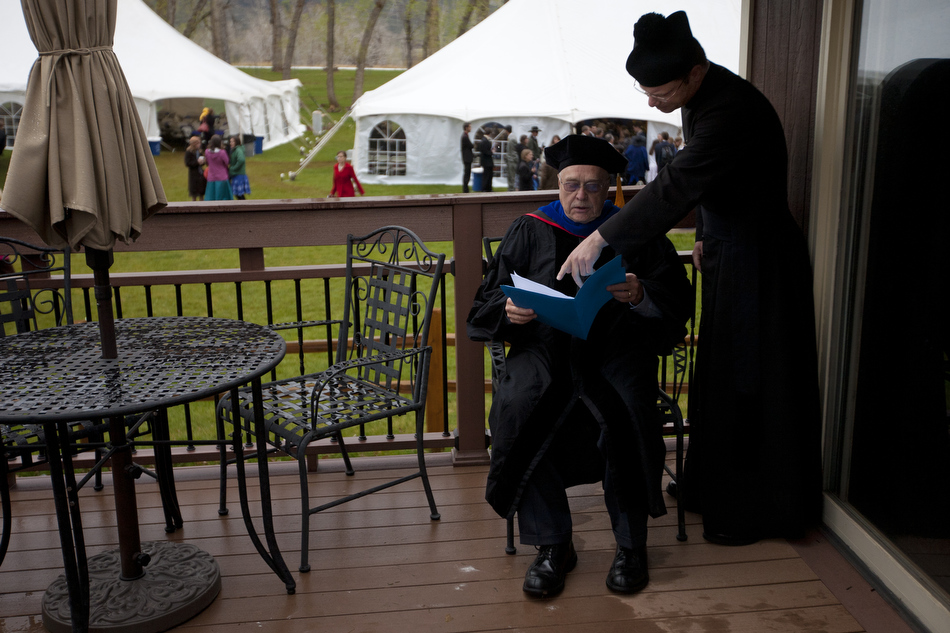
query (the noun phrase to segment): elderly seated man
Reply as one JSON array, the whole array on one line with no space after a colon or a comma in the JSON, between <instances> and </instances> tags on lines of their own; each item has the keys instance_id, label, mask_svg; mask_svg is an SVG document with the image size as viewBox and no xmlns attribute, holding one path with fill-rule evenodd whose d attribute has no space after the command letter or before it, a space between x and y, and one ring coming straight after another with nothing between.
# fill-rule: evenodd
<instances>
[{"instance_id":1,"label":"elderly seated man","mask_svg":"<svg viewBox=\"0 0 950 633\"><path fill-rule=\"evenodd\" d=\"M572 135L544 150L545 161L558 170L559 200L518 218L510 225L477 294L467 321L472 340L508 341L507 371L494 396L489 417L493 446L486 498L503 518L517 513L521 543L537 546L539 554L527 571L522 590L532 596L554 596L564 588L566 575L578 562L572 539L572 522L566 489L574 485L603 481L605 501L618 547L606 580L607 588L619 593L636 593L648 584L646 545L648 515L655 517L666 513L660 485L665 448L656 406L658 354L666 354L685 334L685 323L694 310L693 292L672 243L665 236L655 239L635 254L617 253L605 247L597 268L621 254L626 280L607 287L613 297L599 312L585 341L537 321L534 311L516 306L499 287L511 284L514 273L573 296L578 291L573 279L555 280L561 264L579 242L620 209L606 200L611 174L622 173L628 161L607 142L590 136Z\"/></svg>"}]
</instances>

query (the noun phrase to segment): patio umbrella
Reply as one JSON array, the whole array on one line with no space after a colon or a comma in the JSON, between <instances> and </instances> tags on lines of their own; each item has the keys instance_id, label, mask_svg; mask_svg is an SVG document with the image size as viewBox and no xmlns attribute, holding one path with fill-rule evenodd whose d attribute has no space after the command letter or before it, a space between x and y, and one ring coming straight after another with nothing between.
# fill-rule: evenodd
<instances>
[{"instance_id":1,"label":"patio umbrella","mask_svg":"<svg viewBox=\"0 0 950 633\"><path fill-rule=\"evenodd\" d=\"M59 247L86 248L87 261L95 274L103 357L116 358L108 271L116 238L127 242L140 236L143 221L167 202L129 87L112 48L115 29L117 0L20 0L30 36L40 54L31 71L1 207L33 228L48 245Z\"/></svg>"},{"instance_id":2,"label":"patio umbrella","mask_svg":"<svg viewBox=\"0 0 950 633\"><path fill-rule=\"evenodd\" d=\"M94 272L102 353L104 359L117 359L109 274L115 240L132 241L140 235L143 221L167 203L128 84L112 48L116 22L117 0L20 0L26 24L39 55L31 70L2 203L3 209L31 226L46 243L58 247L86 247L86 258ZM116 449L112 458L113 482L119 538L122 580L138 578L143 574L134 486L130 473L131 456L121 416L110 419L110 438Z\"/></svg>"}]
</instances>

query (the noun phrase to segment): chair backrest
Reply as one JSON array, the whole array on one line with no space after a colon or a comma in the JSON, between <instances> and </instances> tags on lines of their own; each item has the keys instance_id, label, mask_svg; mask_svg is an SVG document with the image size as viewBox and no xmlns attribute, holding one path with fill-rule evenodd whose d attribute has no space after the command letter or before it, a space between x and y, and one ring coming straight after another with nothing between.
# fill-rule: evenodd
<instances>
[{"instance_id":1,"label":"chair backrest","mask_svg":"<svg viewBox=\"0 0 950 633\"><path fill-rule=\"evenodd\" d=\"M347 281L344 320L339 337L337 359L371 356L426 346L436 297L441 281L445 255L429 250L413 232L399 226L386 226L361 237L347 236ZM398 388L405 362L401 360L374 365L360 375L361 379L388 389ZM422 388L418 379L425 380L425 376L416 376L417 380L416 389ZM410 363L422 362L422 357L414 357ZM347 350L348 338L352 336L352 344Z\"/></svg>"},{"instance_id":2,"label":"chair backrest","mask_svg":"<svg viewBox=\"0 0 950 633\"><path fill-rule=\"evenodd\" d=\"M41 318L44 324L48 322L44 315L49 315L48 324L56 326L73 322L71 296L69 249L64 250L35 245L12 238L0 237L0 336L31 331L39 328ZM61 274L63 279L62 290L39 282L51 278L53 274Z\"/></svg>"}]
</instances>

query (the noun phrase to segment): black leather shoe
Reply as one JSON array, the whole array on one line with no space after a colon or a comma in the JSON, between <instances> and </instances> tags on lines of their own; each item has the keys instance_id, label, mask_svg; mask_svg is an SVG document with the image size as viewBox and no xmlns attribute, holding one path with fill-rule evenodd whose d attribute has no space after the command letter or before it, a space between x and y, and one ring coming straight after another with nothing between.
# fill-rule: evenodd
<instances>
[{"instance_id":1,"label":"black leather shoe","mask_svg":"<svg viewBox=\"0 0 950 633\"><path fill-rule=\"evenodd\" d=\"M538 554L531 566L527 570L523 587L523 592L536 597L547 597L556 595L564 589L566 574L575 568L577 561L577 556L572 542L553 545L540 546Z\"/></svg>"},{"instance_id":2,"label":"black leather shoe","mask_svg":"<svg viewBox=\"0 0 950 633\"><path fill-rule=\"evenodd\" d=\"M641 590L649 583L649 576L647 566L647 560L646 545L633 549L618 546L614 560L606 579L606 584L609 589L617 593L630 594Z\"/></svg>"}]
</instances>

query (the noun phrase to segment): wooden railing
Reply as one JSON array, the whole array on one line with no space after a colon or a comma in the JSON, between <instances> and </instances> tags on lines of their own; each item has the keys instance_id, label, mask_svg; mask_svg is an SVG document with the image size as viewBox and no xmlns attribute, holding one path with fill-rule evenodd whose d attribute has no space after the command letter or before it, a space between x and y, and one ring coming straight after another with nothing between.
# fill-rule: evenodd
<instances>
[{"instance_id":1,"label":"wooden railing","mask_svg":"<svg viewBox=\"0 0 950 633\"><path fill-rule=\"evenodd\" d=\"M208 315L242 318L245 301L237 300L238 314L215 314L210 288L215 284L232 284L240 296L242 284L250 282L285 282L320 279L324 283L344 277L343 265L321 266L266 267L266 248L344 245L348 234L363 235L381 226L394 224L409 228L427 242L452 242L447 294L453 299L447 308L458 336L454 336L456 412L457 425L454 439L443 430L426 435L426 444L436 449L452 446L456 465L486 463L487 458L485 435L485 370L483 346L464 335L464 323L482 276L482 236L501 236L516 217L553 200L555 191L514 193L357 198L173 203L146 221L141 239L131 244L116 243L115 252L142 252L222 249L238 249L240 269L112 273L112 284L116 291L117 316L121 316L123 295L131 288L142 289L147 297L155 286L179 287L196 284L206 287ZM0 234L38 244L42 243L35 232L0 210ZM74 274L74 288L90 288L93 282L90 277ZM180 308L163 305L155 314L180 314ZM628 200L638 188L624 188ZM91 315L90 308L77 305L76 310ZM693 226L691 216L681 224L685 227ZM384 445L394 448L392 440Z\"/></svg>"}]
</instances>

